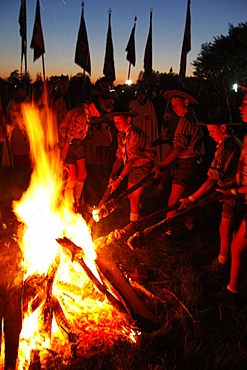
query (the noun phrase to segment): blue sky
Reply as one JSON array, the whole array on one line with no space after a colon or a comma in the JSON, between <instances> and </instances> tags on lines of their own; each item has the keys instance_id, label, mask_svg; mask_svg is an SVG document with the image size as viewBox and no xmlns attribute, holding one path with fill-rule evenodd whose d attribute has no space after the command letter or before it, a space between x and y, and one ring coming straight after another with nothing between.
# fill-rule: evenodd
<instances>
[{"instance_id":1,"label":"blue sky","mask_svg":"<svg viewBox=\"0 0 247 370\"><path fill-rule=\"evenodd\" d=\"M133 24L135 14L137 19L135 38L136 48L136 66L131 68L131 79L135 82L139 73L143 68L143 56L149 28L149 16L151 7L153 11L153 70L161 72L168 72L171 66L177 74L179 70L180 55L185 23L187 0L84 0L84 14L89 42L91 57L91 81L94 82L103 75L103 67L108 20L108 9L112 9L111 23L116 73L116 83L124 83L128 73L128 64L125 50ZM45 44L45 67L47 76L64 74L73 75L83 71L74 62L75 47L78 33L81 13L81 0L41 0L41 18ZM203 43L212 42L214 37L228 34L229 24L236 26L240 23L247 21L247 0L191 0L191 17L192 49L187 58L187 76L192 73L191 62L196 59ZM0 77L7 78L14 69L20 70L20 51L21 43L18 20L21 0L0 0ZM42 72L42 65L41 58L33 62L33 51L30 47L36 8L36 0L26 0L27 8L27 23L28 69L32 78L36 78L37 73Z\"/></svg>"}]
</instances>

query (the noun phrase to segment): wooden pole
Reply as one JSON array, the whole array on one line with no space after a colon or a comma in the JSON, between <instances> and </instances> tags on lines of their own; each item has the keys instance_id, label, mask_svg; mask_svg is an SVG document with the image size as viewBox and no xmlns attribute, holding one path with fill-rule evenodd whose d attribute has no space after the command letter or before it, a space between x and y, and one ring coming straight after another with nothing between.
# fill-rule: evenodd
<instances>
[{"instance_id":1,"label":"wooden pole","mask_svg":"<svg viewBox=\"0 0 247 370\"><path fill-rule=\"evenodd\" d=\"M42 62L43 74L44 84L46 80L45 68L44 55L45 54L42 54Z\"/></svg>"},{"instance_id":2,"label":"wooden pole","mask_svg":"<svg viewBox=\"0 0 247 370\"><path fill-rule=\"evenodd\" d=\"M130 80L130 75L131 67L131 63L129 62L128 76L127 80Z\"/></svg>"}]
</instances>

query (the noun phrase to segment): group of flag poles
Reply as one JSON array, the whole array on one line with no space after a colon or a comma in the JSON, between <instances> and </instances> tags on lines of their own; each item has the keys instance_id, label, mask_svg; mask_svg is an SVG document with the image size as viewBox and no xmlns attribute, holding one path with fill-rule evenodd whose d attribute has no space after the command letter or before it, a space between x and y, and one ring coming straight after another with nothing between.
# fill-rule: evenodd
<instances>
[{"instance_id":1,"label":"group of flag poles","mask_svg":"<svg viewBox=\"0 0 247 370\"><path fill-rule=\"evenodd\" d=\"M81 17L76 46L74 62L82 68L85 76L85 71L91 76L91 65L90 52L84 15L84 1L82 1L82 6ZM41 22L40 7L40 0L36 0L36 11L32 37L30 46L34 51L33 63L42 56L42 61L43 77L45 82L45 64L44 60L45 48L44 40ZM111 20L112 9L109 9L108 14L108 25L104 63L103 68L103 73L112 84L116 78L115 72L114 53L112 37ZM186 72L187 54L191 49L191 25L190 4L191 0L187 0L187 8L184 35L181 54L179 77L180 82L184 82ZM19 20L21 41L21 75L27 75L27 31L26 0L21 0L21 4L19 16ZM152 9L150 9L150 19L149 30L144 55L144 79L147 81L150 77L152 73ZM135 33L137 18L135 15L134 23L125 51L127 52L126 59L129 62L128 75L127 79L130 80L131 65L135 66L136 62L135 41ZM23 59L24 61L24 74L23 71Z\"/></svg>"}]
</instances>

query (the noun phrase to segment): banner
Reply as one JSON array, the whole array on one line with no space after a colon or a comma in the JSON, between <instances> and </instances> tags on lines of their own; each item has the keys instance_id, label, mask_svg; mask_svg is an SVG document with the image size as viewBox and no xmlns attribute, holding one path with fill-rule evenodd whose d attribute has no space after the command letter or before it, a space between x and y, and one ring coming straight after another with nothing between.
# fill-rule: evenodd
<instances>
[{"instance_id":1,"label":"banner","mask_svg":"<svg viewBox=\"0 0 247 370\"><path fill-rule=\"evenodd\" d=\"M104 61L103 73L108 79L111 84L116 79L115 72L114 56L113 45L112 37L111 24L111 10L109 10L108 28L106 44L105 58Z\"/></svg>"},{"instance_id":2,"label":"banner","mask_svg":"<svg viewBox=\"0 0 247 370\"><path fill-rule=\"evenodd\" d=\"M150 12L150 23L148 36L145 49L144 58L144 73L145 77L150 77L152 72L152 9Z\"/></svg>"},{"instance_id":3,"label":"banner","mask_svg":"<svg viewBox=\"0 0 247 370\"><path fill-rule=\"evenodd\" d=\"M26 0L21 0L21 5L19 15L19 20L20 30L19 30L21 38L21 74L22 72L22 67L23 59L24 57L25 65L25 75L27 72L27 24L26 5Z\"/></svg>"},{"instance_id":4,"label":"banner","mask_svg":"<svg viewBox=\"0 0 247 370\"><path fill-rule=\"evenodd\" d=\"M43 35L41 23L40 8L39 0L37 0L36 9L36 13L34 25L32 38L30 47L34 49L34 56L33 61L36 61L39 57L45 53L45 49Z\"/></svg>"},{"instance_id":5,"label":"banner","mask_svg":"<svg viewBox=\"0 0 247 370\"><path fill-rule=\"evenodd\" d=\"M127 53L126 58L134 67L136 62L135 44L135 30L137 18L135 15L134 21L134 25L132 29L128 43L125 50Z\"/></svg>"},{"instance_id":6,"label":"banner","mask_svg":"<svg viewBox=\"0 0 247 370\"><path fill-rule=\"evenodd\" d=\"M91 74L91 67L90 52L86 28L84 17L84 2L82 2L82 8L80 24L77 41L76 46L75 57L74 62L86 71L90 76Z\"/></svg>"}]
</instances>

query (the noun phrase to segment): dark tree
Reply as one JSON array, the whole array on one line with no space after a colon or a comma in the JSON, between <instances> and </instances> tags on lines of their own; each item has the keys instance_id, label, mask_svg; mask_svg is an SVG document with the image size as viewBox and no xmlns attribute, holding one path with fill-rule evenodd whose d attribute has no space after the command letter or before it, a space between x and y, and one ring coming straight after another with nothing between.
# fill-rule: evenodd
<instances>
[{"instance_id":1,"label":"dark tree","mask_svg":"<svg viewBox=\"0 0 247 370\"><path fill-rule=\"evenodd\" d=\"M197 59L192 62L192 65L195 69L194 76L200 78L213 81L218 84L222 95L222 97L227 94L227 90L226 86L232 86L233 83L240 81L242 83L247 82L247 72L246 68L247 62L247 22L241 23L236 27L229 25L229 31L227 36L223 36L215 37L213 42L203 44Z\"/></svg>"}]
</instances>

